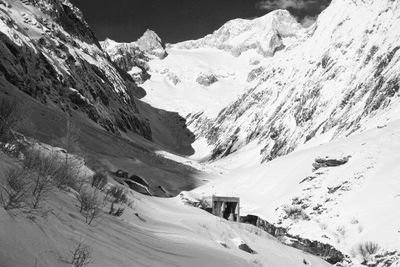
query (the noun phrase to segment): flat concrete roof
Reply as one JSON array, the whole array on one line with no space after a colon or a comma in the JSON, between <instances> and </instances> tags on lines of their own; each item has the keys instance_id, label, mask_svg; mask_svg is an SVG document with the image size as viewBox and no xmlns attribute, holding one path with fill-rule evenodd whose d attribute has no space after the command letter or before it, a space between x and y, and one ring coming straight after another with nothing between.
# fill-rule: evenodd
<instances>
[{"instance_id":1,"label":"flat concrete roof","mask_svg":"<svg viewBox=\"0 0 400 267\"><path fill-rule=\"evenodd\" d=\"M213 202L216 201L231 202L239 202L240 198L236 197L232 197L218 196L212 196L212 200Z\"/></svg>"}]
</instances>

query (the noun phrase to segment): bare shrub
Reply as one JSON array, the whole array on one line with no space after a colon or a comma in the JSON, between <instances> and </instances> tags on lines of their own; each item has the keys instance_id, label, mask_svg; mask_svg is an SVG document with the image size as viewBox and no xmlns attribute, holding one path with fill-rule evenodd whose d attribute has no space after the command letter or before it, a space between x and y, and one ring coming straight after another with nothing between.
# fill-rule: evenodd
<instances>
[{"instance_id":1,"label":"bare shrub","mask_svg":"<svg viewBox=\"0 0 400 267\"><path fill-rule=\"evenodd\" d=\"M39 171L36 175L36 177L33 181L33 186L32 197L33 195L32 204L32 208L35 209L39 208L41 203L48 198L49 193L53 190L54 186L54 184L51 175L41 174Z\"/></svg>"},{"instance_id":2,"label":"bare shrub","mask_svg":"<svg viewBox=\"0 0 400 267\"><path fill-rule=\"evenodd\" d=\"M104 190L104 189L108 182L108 178L107 178L106 174L102 173L95 173L92 178L92 186L100 190Z\"/></svg>"},{"instance_id":3,"label":"bare shrub","mask_svg":"<svg viewBox=\"0 0 400 267\"><path fill-rule=\"evenodd\" d=\"M112 186L107 192L107 196L110 200L111 201L111 205L110 209L109 214L116 216L121 216L124 210L124 209L121 208L115 209L114 205L117 204L124 204L128 203L128 199L125 191L123 187L117 186Z\"/></svg>"},{"instance_id":4,"label":"bare shrub","mask_svg":"<svg viewBox=\"0 0 400 267\"><path fill-rule=\"evenodd\" d=\"M309 217L305 212L302 207L294 205L290 205L292 206L285 206L283 209L283 210L288 218L295 219L295 220L299 219L308 220L309 218Z\"/></svg>"},{"instance_id":5,"label":"bare shrub","mask_svg":"<svg viewBox=\"0 0 400 267\"><path fill-rule=\"evenodd\" d=\"M54 186L59 189L62 189L66 187L70 187L76 190L80 189L80 175L78 166L72 162L66 163L54 153L46 154L38 150L32 149L27 149L24 156L23 164L27 169L39 172L43 175L49 175L54 182Z\"/></svg>"},{"instance_id":6,"label":"bare shrub","mask_svg":"<svg viewBox=\"0 0 400 267\"><path fill-rule=\"evenodd\" d=\"M364 261L364 262L368 262L372 255L373 255L377 253L379 249L379 245L377 243L370 241L366 241L368 242L363 242L358 244L355 249L357 254L358 253L361 256Z\"/></svg>"},{"instance_id":7,"label":"bare shrub","mask_svg":"<svg viewBox=\"0 0 400 267\"><path fill-rule=\"evenodd\" d=\"M72 255L72 259L69 263L73 265L71 266L77 267L81 267L86 266L94 262L91 255L91 251L90 247L86 245L81 241L80 241L76 247L71 251Z\"/></svg>"},{"instance_id":8,"label":"bare shrub","mask_svg":"<svg viewBox=\"0 0 400 267\"><path fill-rule=\"evenodd\" d=\"M18 105L16 101L17 100L10 100L6 98L3 98L0 103L0 142L8 142L13 139L13 132L12 132L18 125L20 121L21 113Z\"/></svg>"},{"instance_id":9,"label":"bare shrub","mask_svg":"<svg viewBox=\"0 0 400 267\"><path fill-rule=\"evenodd\" d=\"M98 196L97 191L93 190L90 190L86 188L87 189L82 189L77 197L78 201L80 205L79 207L80 211L84 217L85 218L85 222L90 225L93 221L95 219L101 216L102 215L102 211L103 203Z\"/></svg>"},{"instance_id":10,"label":"bare shrub","mask_svg":"<svg viewBox=\"0 0 400 267\"><path fill-rule=\"evenodd\" d=\"M0 193L0 201L5 210L24 208L29 197L29 192L31 188L30 180L29 175L25 170L18 168L10 169L5 173L5 185L1 184L0 185L3 189Z\"/></svg>"},{"instance_id":11,"label":"bare shrub","mask_svg":"<svg viewBox=\"0 0 400 267\"><path fill-rule=\"evenodd\" d=\"M57 166L56 160L54 156L49 156L41 155L40 152L32 152L33 157L32 166L30 166L30 169L33 173L34 178L32 180L33 185L33 189L32 196L33 194L32 208L36 209L40 207L41 202L47 199L49 193L53 190L54 186L53 176L54 176Z\"/></svg>"},{"instance_id":12,"label":"bare shrub","mask_svg":"<svg viewBox=\"0 0 400 267\"><path fill-rule=\"evenodd\" d=\"M76 165L70 162L68 164L59 162L54 172L53 177L55 184L56 188L63 189L67 187L73 188L75 190L79 190L83 181L81 181L81 177L79 169Z\"/></svg>"}]
</instances>

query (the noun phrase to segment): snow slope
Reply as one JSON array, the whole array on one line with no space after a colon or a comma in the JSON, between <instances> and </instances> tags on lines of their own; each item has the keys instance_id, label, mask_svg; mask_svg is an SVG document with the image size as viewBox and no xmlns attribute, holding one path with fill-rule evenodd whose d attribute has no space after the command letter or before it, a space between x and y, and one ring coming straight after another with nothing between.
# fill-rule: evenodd
<instances>
[{"instance_id":1,"label":"snow slope","mask_svg":"<svg viewBox=\"0 0 400 267\"><path fill-rule=\"evenodd\" d=\"M181 115L185 116L192 113L204 112L205 116L216 117L221 109L235 99L242 91L244 86L246 86L245 80L250 69L249 56L236 58L222 51L211 48L206 48L190 50L171 48L167 49L169 56L164 59L156 59L149 62L151 78L142 85L145 89L147 94L143 100L154 106L168 110L178 111ZM196 80L202 75L214 75L217 81L208 86L200 83Z\"/></svg>"},{"instance_id":2,"label":"snow slope","mask_svg":"<svg viewBox=\"0 0 400 267\"><path fill-rule=\"evenodd\" d=\"M241 198L241 213L257 215L278 226L289 228L289 233L330 244L349 255L354 247L361 242L371 240L378 243L385 250L400 250L400 180L398 176L400 172L399 162L400 158L400 119L393 122L382 122L381 126L344 138L320 145L306 147L264 164L255 163L253 158L257 156L257 147L246 152L233 154L214 163L215 166L225 167L227 173L207 184L194 190L199 196L222 195L237 196ZM312 165L317 157L326 157L335 158L350 156L348 163L340 166L321 168L314 171ZM285 209L289 206L296 206L302 209L309 219L294 219L286 216Z\"/></svg>"},{"instance_id":3,"label":"snow slope","mask_svg":"<svg viewBox=\"0 0 400 267\"><path fill-rule=\"evenodd\" d=\"M50 267L59 266L71 266L72 252L80 241L90 247L93 263L88 266L117 266L236 266L304 266L304 260L313 266L330 266L329 264L313 256L283 245L274 238L250 225L240 225L220 219L204 211L184 205L177 199L165 199L148 197L134 192L128 193L133 203L132 208L125 207L125 213L120 219L105 213L91 225L87 225L79 211L74 193L54 190L45 202L42 210L16 210L7 212L0 207L0 266L9 267L29 266L33 265ZM9 167L18 165L17 161L0 152L0 172L2 173ZM237 245L245 241L258 254L250 254L238 249ZM3 175L1 175L0 182L3 183Z\"/></svg>"}]
</instances>

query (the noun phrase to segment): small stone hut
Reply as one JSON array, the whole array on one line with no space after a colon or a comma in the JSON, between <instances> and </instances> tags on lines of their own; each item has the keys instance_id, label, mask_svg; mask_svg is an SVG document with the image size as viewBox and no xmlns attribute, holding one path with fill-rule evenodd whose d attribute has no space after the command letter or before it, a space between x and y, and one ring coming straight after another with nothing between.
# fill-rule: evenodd
<instances>
[{"instance_id":1,"label":"small stone hut","mask_svg":"<svg viewBox=\"0 0 400 267\"><path fill-rule=\"evenodd\" d=\"M237 197L230 197L212 196L211 203L212 201L212 214L230 221L240 221L240 199Z\"/></svg>"}]
</instances>

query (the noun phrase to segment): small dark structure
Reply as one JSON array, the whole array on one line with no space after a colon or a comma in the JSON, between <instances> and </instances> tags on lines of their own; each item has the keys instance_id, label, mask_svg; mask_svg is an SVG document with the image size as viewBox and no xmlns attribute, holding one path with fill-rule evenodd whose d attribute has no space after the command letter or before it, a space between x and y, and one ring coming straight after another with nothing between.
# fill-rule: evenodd
<instances>
[{"instance_id":1,"label":"small dark structure","mask_svg":"<svg viewBox=\"0 0 400 267\"><path fill-rule=\"evenodd\" d=\"M212 214L230 221L239 221L240 219L240 199L236 197L228 197L212 196Z\"/></svg>"}]
</instances>

